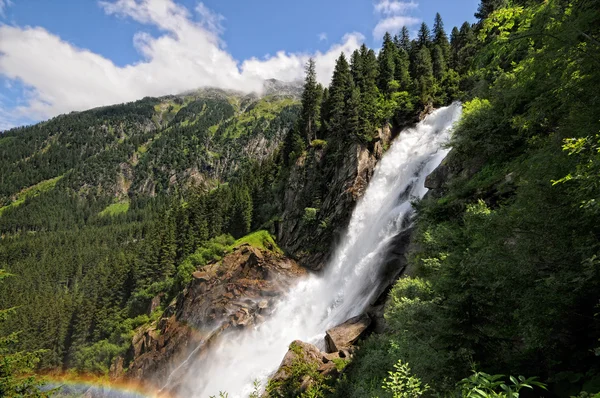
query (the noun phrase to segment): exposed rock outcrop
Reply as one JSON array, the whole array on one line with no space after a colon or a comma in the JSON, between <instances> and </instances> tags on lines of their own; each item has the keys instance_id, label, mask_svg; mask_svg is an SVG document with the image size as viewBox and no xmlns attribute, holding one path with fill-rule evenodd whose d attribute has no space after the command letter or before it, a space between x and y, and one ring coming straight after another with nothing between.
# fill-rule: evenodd
<instances>
[{"instance_id":1,"label":"exposed rock outcrop","mask_svg":"<svg viewBox=\"0 0 600 398\"><path fill-rule=\"evenodd\" d=\"M310 269L319 270L324 266L335 242L342 234L347 224L356 201L362 197L373 174L374 169L384 150L391 142L391 131L387 127L380 130L377 138L369 147L356 143L341 152L344 156L336 162L335 167L328 168L325 162L331 160L325 149L313 148L305 155L299 158L291 171L284 197L284 204L282 220L277 232L280 245L304 266ZM307 219L304 214L307 208L316 208L316 219Z\"/></svg>"},{"instance_id":2,"label":"exposed rock outcrop","mask_svg":"<svg viewBox=\"0 0 600 398\"><path fill-rule=\"evenodd\" d=\"M170 385L177 385L177 372L171 373L188 358L192 359L201 354L217 339L223 331L235 328L243 328L260 323L271 310L275 301L290 285L294 279L307 273L295 261L268 249L263 250L247 245L242 245L226 256L220 261L211 263L194 273L194 279L165 311L161 319L138 330L132 341L133 345L131 354L132 360L126 378L150 381L161 388L171 374Z\"/></svg>"},{"instance_id":3,"label":"exposed rock outcrop","mask_svg":"<svg viewBox=\"0 0 600 398\"><path fill-rule=\"evenodd\" d=\"M357 342L360 337L364 335L371 323L371 317L367 314L364 314L357 316L350 319L341 324L326 331L325 341L327 350L330 353L338 352L349 348Z\"/></svg>"},{"instance_id":4,"label":"exposed rock outcrop","mask_svg":"<svg viewBox=\"0 0 600 398\"><path fill-rule=\"evenodd\" d=\"M275 374L271 378L266 392L262 397L299 396L316 383L322 382L326 378L331 377L335 378L339 376L339 372L334 360L344 361L343 357L338 353L329 354L321 352L317 346L297 340L291 343L288 350Z\"/></svg>"}]
</instances>

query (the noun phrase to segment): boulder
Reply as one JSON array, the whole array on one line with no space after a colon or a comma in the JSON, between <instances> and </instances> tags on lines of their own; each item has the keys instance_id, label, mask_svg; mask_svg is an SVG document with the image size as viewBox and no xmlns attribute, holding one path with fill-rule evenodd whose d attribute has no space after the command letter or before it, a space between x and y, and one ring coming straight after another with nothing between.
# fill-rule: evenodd
<instances>
[{"instance_id":1,"label":"boulder","mask_svg":"<svg viewBox=\"0 0 600 398\"><path fill-rule=\"evenodd\" d=\"M262 397L295 396L300 396L316 383L317 384L321 383L327 378L337 378L340 373L334 360L344 360L338 353L322 353L317 346L297 340L290 344L289 349L282 361L277 371L271 378L266 392Z\"/></svg>"},{"instance_id":2,"label":"boulder","mask_svg":"<svg viewBox=\"0 0 600 398\"><path fill-rule=\"evenodd\" d=\"M352 318L337 326L327 330L325 340L327 352L330 353L342 351L346 350L352 346L365 332L371 324L371 317L367 314L363 314Z\"/></svg>"}]
</instances>

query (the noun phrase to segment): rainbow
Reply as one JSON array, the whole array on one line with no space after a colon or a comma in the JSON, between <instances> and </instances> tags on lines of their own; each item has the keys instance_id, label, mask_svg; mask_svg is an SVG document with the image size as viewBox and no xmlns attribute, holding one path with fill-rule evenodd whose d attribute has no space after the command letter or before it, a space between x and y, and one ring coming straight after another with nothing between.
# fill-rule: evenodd
<instances>
[{"instance_id":1,"label":"rainbow","mask_svg":"<svg viewBox=\"0 0 600 398\"><path fill-rule=\"evenodd\" d=\"M66 396L71 397L78 394L82 395L87 392L95 393L91 396L99 396L103 398L175 398L167 393L160 392L143 383L130 380L120 381L113 381L96 376L76 375L71 374L57 375L54 374L50 375L45 375L40 377L44 390L56 390L56 397Z\"/></svg>"}]
</instances>

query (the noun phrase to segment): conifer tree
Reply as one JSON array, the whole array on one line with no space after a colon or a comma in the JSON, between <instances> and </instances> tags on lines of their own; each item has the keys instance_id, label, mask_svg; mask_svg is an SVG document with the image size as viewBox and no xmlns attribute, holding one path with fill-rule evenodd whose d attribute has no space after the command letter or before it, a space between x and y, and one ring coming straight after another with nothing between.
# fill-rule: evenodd
<instances>
[{"instance_id":1,"label":"conifer tree","mask_svg":"<svg viewBox=\"0 0 600 398\"><path fill-rule=\"evenodd\" d=\"M364 139L368 140L372 137L376 130L377 118L377 112L379 93L377 85L378 71L379 65L374 51L368 48L363 44L360 50L360 57L362 61L362 76L357 85L360 92L360 107L359 111L360 119L360 124L357 134Z\"/></svg>"},{"instance_id":2,"label":"conifer tree","mask_svg":"<svg viewBox=\"0 0 600 398\"><path fill-rule=\"evenodd\" d=\"M351 58L350 67L352 75L353 81L358 88L362 89L364 85L364 75L363 58L360 51L356 50L352 53ZM362 46L361 49L362 52Z\"/></svg>"},{"instance_id":3,"label":"conifer tree","mask_svg":"<svg viewBox=\"0 0 600 398\"><path fill-rule=\"evenodd\" d=\"M419 50L415 64L418 87L418 93L420 100L423 105L428 105L431 101L435 86L435 82L433 74L433 67L430 52L427 47L424 47Z\"/></svg>"},{"instance_id":4,"label":"conifer tree","mask_svg":"<svg viewBox=\"0 0 600 398\"><path fill-rule=\"evenodd\" d=\"M481 0L476 13L474 14L477 19L482 20L486 18L494 11L505 6L508 2L505 0Z\"/></svg>"},{"instance_id":5,"label":"conifer tree","mask_svg":"<svg viewBox=\"0 0 600 398\"><path fill-rule=\"evenodd\" d=\"M395 68L395 79L398 83L401 91L409 91L411 82L410 75L410 65L409 56L407 52L402 48L396 53Z\"/></svg>"},{"instance_id":6,"label":"conifer tree","mask_svg":"<svg viewBox=\"0 0 600 398\"><path fill-rule=\"evenodd\" d=\"M42 383L36 378L31 376L27 377L22 377L26 374L30 374L39 361L38 355L44 351L32 352L13 352L9 346L17 342L18 331L5 336L0 336L0 396L5 397L20 397L41 398L50 397L54 391L44 392L40 389ZM0 309L0 325L5 322L15 309L11 308L9 309ZM0 281L12 275L0 269Z\"/></svg>"},{"instance_id":7,"label":"conifer tree","mask_svg":"<svg viewBox=\"0 0 600 398\"><path fill-rule=\"evenodd\" d=\"M451 30L450 43L450 48L451 52L450 59L448 63L451 68L455 69L458 61L457 56L458 58L458 52L460 48L460 34L459 30L456 26Z\"/></svg>"},{"instance_id":8,"label":"conifer tree","mask_svg":"<svg viewBox=\"0 0 600 398\"><path fill-rule=\"evenodd\" d=\"M319 128L320 119L319 115L320 107L321 88L317 81L314 58L310 58L305 68L306 74L305 79L304 90L302 96L302 108L299 123L300 132L306 139L309 142L316 138L316 134Z\"/></svg>"},{"instance_id":9,"label":"conifer tree","mask_svg":"<svg viewBox=\"0 0 600 398\"><path fill-rule=\"evenodd\" d=\"M395 69L396 55L398 50L393 42L390 34L386 32L383 39L383 45L378 57L379 69L379 78L378 87L381 92L388 95L391 94L391 84L395 76Z\"/></svg>"},{"instance_id":10,"label":"conifer tree","mask_svg":"<svg viewBox=\"0 0 600 398\"><path fill-rule=\"evenodd\" d=\"M447 67L444 55L442 50L439 45L434 45L432 53L432 59L433 73L435 78L440 82L441 82L447 70Z\"/></svg>"},{"instance_id":11,"label":"conifer tree","mask_svg":"<svg viewBox=\"0 0 600 398\"><path fill-rule=\"evenodd\" d=\"M320 112L320 133L322 137L327 138L327 133L329 129L328 121L329 115L329 110L328 106L329 102L329 88L325 87L322 95L320 107L321 111Z\"/></svg>"},{"instance_id":12,"label":"conifer tree","mask_svg":"<svg viewBox=\"0 0 600 398\"><path fill-rule=\"evenodd\" d=\"M455 57L456 61L455 69L460 75L464 75L468 70L477 49L477 40L471 24L467 22L464 22L459 31L456 46L457 52Z\"/></svg>"},{"instance_id":13,"label":"conifer tree","mask_svg":"<svg viewBox=\"0 0 600 398\"><path fill-rule=\"evenodd\" d=\"M447 64L450 58L450 45L447 34L446 34L441 16L439 13L436 13L433 29L433 44L440 47L444 58L444 62Z\"/></svg>"},{"instance_id":14,"label":"conifer tree","mask_svg":"<svg viewBox=\"0 0 600 398\"><path fill-rule=\"evenodd\" d=\"M400 35L399 43L401 48L408 54L410 53L411 48L411 44L409 31L407 27L403 25Z\"/></svg>"},{"instance_id":15,"label":"conifer tree","mask_svg":"<svg viewBox=\"0 0 600 398\"><path fill-rule=\"evenodd\" d=\"M351 93L347 103L346 112L346 117L347 127L348 131L358 135L362 138L367 138L361 136L361 103L361 97L359 88L352 81L351 88Z\"/></svg>"},{"instance_id":16,"label":"conifer tree","mask_svg":"<svg viewBox=\"0 0 600 398\"><path fill-rule=\"evenodd\" d=\"M349 65L343 52L337 60L329 90L329 94L327 106L327 113L328 111L327 121L329 128L334 136L341 137L347 132L345 118L345 110L346 104L351 95L352 85L352 77Z\"/></svg>"},{"instance_id":17,"label":"conifer tree","mask_svg":"<svg viewBox=\"0 0 600 398\"><path fill-rule=\"evenodd\" d=\"M417 45L419 50L423 48L424 47L429 47L431 43L431 33L429 28L425 22L423 22L420 27L417 38Z\"/></svg>"}]
</instances>

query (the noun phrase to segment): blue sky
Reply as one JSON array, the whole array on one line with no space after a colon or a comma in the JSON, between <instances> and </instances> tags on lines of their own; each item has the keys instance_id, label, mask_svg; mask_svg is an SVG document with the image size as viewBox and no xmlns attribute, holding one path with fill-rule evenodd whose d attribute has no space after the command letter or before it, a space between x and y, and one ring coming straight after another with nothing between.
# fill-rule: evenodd
<instances>
[{"instance_id":1,"label":"blue sky","mask_svg":"<svg viewBox=\"0 0 600 398\"><path fill-rule=\"evenodd\" d=\"M0 0L0 129L44 119L65 112L132 100L148 95L164 95L208 85L246 91L258 90L262 79L273 77L283 80L293 80L302 77L302 66L310 56L316 57L319 77L324 83L329 80L334 61L341 51L350 52L362 43L378 48L383 30L400 30L404 23L414 32L422 20L431 26L436 12L442 14L447 32L466 20L473 22L478 0L449 1L445 0L310 0L298 1L254 0L206 0L202 3L194 0L60 0Z\"/></svg>"}]
</instances>

